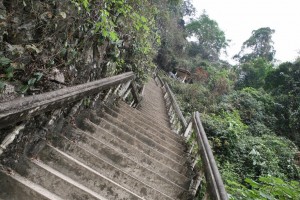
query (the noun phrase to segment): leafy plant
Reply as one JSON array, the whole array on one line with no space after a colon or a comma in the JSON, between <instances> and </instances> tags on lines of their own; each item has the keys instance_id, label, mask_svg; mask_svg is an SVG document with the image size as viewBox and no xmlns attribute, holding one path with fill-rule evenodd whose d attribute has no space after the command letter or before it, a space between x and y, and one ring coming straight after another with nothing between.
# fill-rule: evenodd
<instances>
[{"instance_id":1,"label":"leafy plant","mask_svg":"<svg viewBox=\"0 0 300 200\"><path fill-rule=\"evenodd\" d=\"M5 57L0 57L0 67L4 67L8 65L12 62L11 60Z\"/></svg>"},{"instance_id":2,"label":"leafy plant","mask_svg":"<svg viewBox=\"0 0 300 200\"><path fill-rule=\"evenodd\" d=\"M9 79L13 78L14 74L14 68L10 65L12 62L11 60L5 57L0 57L0 74L2 70L4 72L4 76L2 76L2 78Z\"/></svg>"},{"instance_id":3,"label":"leafy plant","mask_svg":"<svg viewBox=\"0 0 300 200\"><path fill-rule=\"evenodd\" d=\"M279 178L271 176L263 176L265 177L260 177L258 181L253 180L248 178L244 179L248 187L240 184L238 182L227 180L227 185L228 183L227 190L230 195L229 199L236 200L240 200L238 199L245 200L249 199L266 200L288 200L286 199L293 200L300 199L300 183L296 181L285 181Z\"/></svg>"},{"instance_id":4,"label":"leafy plant","mask_svg":"<svg viewBox=\"0 0 300 200\"><path fill-rule=\"evenodd\" d=\"M38 72L37 72L33 74L33 77L28 80L26 85L24 85L20 88L20 92L22 93L26 93L30 87L34 86L34 84L40 80L42 78L43 74L44 73Z\"/></svg>"}]
</instances>

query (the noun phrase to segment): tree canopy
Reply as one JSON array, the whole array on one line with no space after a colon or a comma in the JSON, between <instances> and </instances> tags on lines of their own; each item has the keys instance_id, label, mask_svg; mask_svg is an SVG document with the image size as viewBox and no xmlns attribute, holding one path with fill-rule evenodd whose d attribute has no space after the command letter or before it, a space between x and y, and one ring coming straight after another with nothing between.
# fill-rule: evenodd
<instances>
[{"instance_id":1,"label":"tree canopy","mask_svg":"<svg viewBox=\"0 0 300 200\"><path fill-rule=\"evenodd\" d=\"M225 33L219 28L218 23L214 20L210 19L210 17L204 12L198 19L192 20L188 25L187 23L186 29L189 36L193 36L196 37L198 46L198 54L200 54L203 59L212 60L218 60L221 50L226 48L228 45L225 35Z\"/></svg>"},{"instance_id":2,"label":"tree canopy","mask_svg":"<svg viewBox=\"0 0 300 200\"><path fill-rule=\"evenodd\" d=\"M252 31L252 34L249 39L244 42L242 46L241 50L238 54L233 57L242 63L258 58L263 58L268 61L273 61L276 50L275 52L273 45L272 36L275 32L276 31L268 27L263 27Z\"/></svg>"}]
</instances>

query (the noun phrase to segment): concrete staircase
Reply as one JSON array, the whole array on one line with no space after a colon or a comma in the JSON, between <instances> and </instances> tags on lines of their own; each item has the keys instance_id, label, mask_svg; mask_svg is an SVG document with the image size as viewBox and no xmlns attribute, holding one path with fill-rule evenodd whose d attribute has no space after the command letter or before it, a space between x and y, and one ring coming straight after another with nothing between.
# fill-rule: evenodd
<instances>
[{"instance_id":1,"label":"concrete staircase","mask_svg":"<svg viewBox=\"0 0 300 200\"><path fill-rule=\"evenodd\" d=\"M118 200L153 199L157 200L188 199L189 195L188 191L191 178L188 168L185 143L183 139L170 129L165 103L161 89L156 85L153 79L145 86L144 98L138 109L132 108L120 100L116 105L111 106L100 104L97 109L80 112L75 118L74 123L66 125L61 133L49 133L48 141L44 148L39 152L36 158L21 157L14 169L9 169L5 166L0 167L0 199L14 200L69 199L75 200L90 199L114 199Z\"/></svg>"}]
</instances>

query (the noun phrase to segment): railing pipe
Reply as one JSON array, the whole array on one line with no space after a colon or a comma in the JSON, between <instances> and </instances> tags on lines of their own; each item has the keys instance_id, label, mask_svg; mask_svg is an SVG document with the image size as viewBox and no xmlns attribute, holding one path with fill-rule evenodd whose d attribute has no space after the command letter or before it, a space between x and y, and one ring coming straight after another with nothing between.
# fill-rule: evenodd
<instances>
[{"instance_id":1,"label":"railing pipe","mask_svg":"<svg viewBox=\"0 0 300 200\"><path fill-rule=\"evenodd\" d=\"M220 174L216 163L211 149L205 132L202 124L200 118L199 112L195 112L194 114L194 118L197 129L198 146L201 147L202 145L202 151L206 151L201 154L205 154L205 158L204 162L208 162L205 166L209 168L211 168L206 170L211 172L213 173L209 176L213 176L211 178L214 183L210 183L212 184L210 186L212 195L216 198L213 199L227 200L228 199L226 191Z\"/></svg>"},{"instance_id":2,"label":"railing pipe","mask_svg":"<svg viewBox=\"0 0 300 200\"><path fill-rule=\"evenodd\" d=\"M156 72L156 77L161 85L164 89L166 93L164 97L171 102L170 103L169 114L170 112L174 113L170 115L172 121L175 112L176 116L179 120L182 126L184 132L183 135L188 141L191 136L190 132L192 127L195 132L196 136L196 140L197 141L193 140L191 148L189 150L189 154L191 154L194 146L196 143L198 144L199 152L203 164L205 175L207 182L208 190L211 199L218 200L226 200L228 199L226 191L215 161L214 157L204 130L203 126L201 122L199 113L197 112L193 113L190 123L187 123L176 101L175 97L168 84L161 79ZM197 188L190 192L195 193ZM196 162L192 164L194 168Z\"/></svg>"},{"instance_id":3,"label":"railing pipe","mask_svg":"<svg viewBox=\"0 0 300 200\"><path fill-rule=\"evenodd\" d=\"M188 141L189 137L192 127L192 120L189 120L191 121L187 124L189 125L187 126L185 131L183 135Z\"/></svg>"}]
</instances>

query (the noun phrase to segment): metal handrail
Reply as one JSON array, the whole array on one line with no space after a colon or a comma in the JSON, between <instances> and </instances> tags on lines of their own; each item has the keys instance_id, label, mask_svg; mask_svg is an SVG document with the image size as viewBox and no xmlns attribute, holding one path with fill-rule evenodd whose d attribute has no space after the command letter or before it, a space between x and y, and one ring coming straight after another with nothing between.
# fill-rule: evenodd
<instances>
[{"instance_id":1,"label":"metal handrail","mask_svg":"<svg viewBox=\"0 0 300 200\"><path fill-rule=\"evenodd\" d=\"M205 132L201 121L199 112L193 113L192 118L188 124L179 107L175 97L168 84L163 81L160 76L156 72L155 76L158 80L162 87L165 88L165 91L171 103L171 106L175 112L176 117L178 118L181 124L184 129L182 130L181 135L185 137L188 141L191 135L191 129L193 128L195 132L196 136L196 141L193 143L197 143L199 149L198 153L204 165L204 173L207 181L208 187L208 193L212 199L217 200L227 200L228 198L225 188L216 163L210 146ZM197 189L200 185L201 181L196 181L193 183L192 181L190 188L194 196ZM199 184L196 186L192 184Z\"/></svg>"},{"instance_id":2,"label":"metal handrail","mask_svg":"<svg viewBox=\"0 0 300 200\"><path fill-rule=\"evenodd\" d=\"M75 86L65 88L54 91L41 94L20 98L9 102L5 102L0 104L0 128L6 127L8 126L27 119L49 110L64 107L65 104L71 103L81 99L89 95L97 94L102 91L121 84L131 81L131 87L134 87L131 91L136 102L141 100L138 98L138 94L136 94L135 84L132 83L135 77L134 72L128 72L119 75L83 84Z\"/></svg>"},{"instance_id":3,"label":"metal handrail","mask_svg":"<svg viewBox=\"0 0 300 200\"><path fill-rule=\"evenodd\" d=\"M204 164L206 175L208 182L209 191L212 198L218 200L226 200L228 199L226 191L220 174L216 163L211 149L204 129L201 121L199 112L195 112L194 114L193 112L193 120L194 130L196 130L196 136L199 149L199 152L201 155L202 160Z\"/></svg>"}]
</instances>

